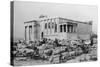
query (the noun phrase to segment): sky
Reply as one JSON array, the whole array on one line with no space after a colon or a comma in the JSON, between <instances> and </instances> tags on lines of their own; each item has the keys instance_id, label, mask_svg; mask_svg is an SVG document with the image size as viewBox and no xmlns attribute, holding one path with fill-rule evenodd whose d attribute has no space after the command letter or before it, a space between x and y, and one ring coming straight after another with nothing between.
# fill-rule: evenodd
<instances>
[{"instance_id":1,"label":"sky","mask_svg":"<svg viewBox=\"0 0 100 67\"><path fill-rule=\"evenodd\" d=\"M98 13L97 6L91 5L86 5L70 4L66 4L56 3L52 3L36 2L30 2L26 1L28 2L22 1L14 1L14 40L20 39L24 39L24 22L33 20L38 19L40 15L47 15L49 17L61 17L74 20L79 21L87 22L92 21L93 21L92 30L94 33L97 33L98 22L98 18L96 17L98 17Z\"/></svg>"}]
</instances>

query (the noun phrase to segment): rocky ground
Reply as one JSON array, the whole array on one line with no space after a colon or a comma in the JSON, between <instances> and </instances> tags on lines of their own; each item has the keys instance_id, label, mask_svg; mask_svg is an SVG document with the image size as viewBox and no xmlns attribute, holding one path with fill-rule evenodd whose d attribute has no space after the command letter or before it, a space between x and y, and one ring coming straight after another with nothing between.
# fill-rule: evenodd
<instances>
[{"instance_id":1,"label":"rocky ground","mask_svg":"<svg viewBox=\"0 0 100 67\"><path fill-rule=\"evenodd\" d=\"M50 62L45 60L38 59L38 60L33 59L21 60L17 60L20 59L26 59L26 57L22 58L24 57L20 58L22 57L18 58L17 57L15 61L14 59L14 62L15 64L13 65L18 66L26 66L33 65L37 65L50 64ZM83 54L79 56L78 56L75 58L67 61L66 63L72 63L81 62L92 61L94 60L90 60L91 56L90 54Z\"/></svg>"},{"instance_id":2,"label":"rocky ground","mask_svg":"<svg viewBox=\"0 0 100 67\"><path fill-rule=\"evenodd\" d=\"M95 43L91 45L91 43L87 44L83 43L82 44L80 43L81 45L76 44L78 43L74 44L69 43L71 44L65 46L63 45L61 45L57 42L56 44L54 41L53 45L48 44L50 43L44 45L43 43L42 46L33 46L35 47L31 46L26 47L22 45L21 44L23 43L20 43L19 47L20 46L19 48L17 44L16 49L14 52L13 50L14 54L14 61L13 59L14 66L22 66L37 65L49 64L64 63L70 63L83 62L92 61L96 61L97 59L97 40Z\"/></svg>"}]
</instances>

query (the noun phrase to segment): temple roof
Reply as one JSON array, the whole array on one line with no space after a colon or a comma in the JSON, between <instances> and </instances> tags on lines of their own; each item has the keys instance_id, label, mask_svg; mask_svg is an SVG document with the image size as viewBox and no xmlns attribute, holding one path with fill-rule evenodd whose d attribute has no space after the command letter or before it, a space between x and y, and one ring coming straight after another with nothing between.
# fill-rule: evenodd
<instances>
[{"instance_id":1,"label":"temple roof","mask_svg":"<svg viewBox=\"0 0 100 67\"><path fill-rule=\"evenodd\" d=\"M70 21L74 23L82 23L92 25L92 21L85 22L73 20L65 18L59 17L55 17L51 18L46 18L33 20L25 22L24 23L37 22L39 22L52 19L60 19Z\"/></svg>"}]
</instances>

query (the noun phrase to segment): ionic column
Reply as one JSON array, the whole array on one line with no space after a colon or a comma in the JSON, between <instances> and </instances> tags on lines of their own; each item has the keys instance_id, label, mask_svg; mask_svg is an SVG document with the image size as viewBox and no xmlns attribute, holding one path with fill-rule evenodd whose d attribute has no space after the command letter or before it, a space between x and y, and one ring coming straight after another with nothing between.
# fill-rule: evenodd
<instances>
[{"instance_id":1,"label":"ionic column","mask_svg":"<svg viewBox=\"0 0 100 67\"><path fill-rule=\"evenodd\" d=\"M58 25L58 33L60 33L60 25Z\"/></svg>"},{"instance_id":2,"label":"ionic column","mask_svg":"<svg viewBox=\"0 0 100 67\"><path fill-rule=\"evenodd\" d=\"M69 31L71 34L71 24L69 27Z\"/></svg>"},{"instance_id":3,"label":"ionic column","mask_svg":"<svg viewBox=\"0 0 100 67\"><path fill-rule=\"evenodd\" d=\"M73 31L75 34L75 24L73 27Z\"/></svg>"},{"instance_id":4,"label":"ionic column","mask_svg":"<svg viewBox=\"0 0 100 67\"><path fill-rule=\"evenodd\" d=\"M59 26L57 22L57 34L59 31Z\"/></svg>"},{"instance_id":5,"label":"ionic column","mask_svg":"<svg viewBox=\"0 0 100 67\"><path fill-rule=\"evenodd\" d=\"M50 22L50 36L52 33L52 22Z\"/></svg>"},{"instance_id":6,"label":"ionic column","mask_svg":"<svg viewBox=\"0 0 100 67\"><path fill-rule=\"evenodd\" d=\"M74 26L72 24L71 29L72 34L74 31L73 30Z\"/></svg>"},{"instance_id":7,"label":"ionic column","mask_svg":"<svg viewBox=\"0 0 100 67\"><path fill-rule=\"evenodd\" d=\"M26 40L28 43L29 39L29 26L27 26L26 31Z\"/></svg>"},{"instance_id":8,"label":"ionic column","mask_svg":"<svg viewBox=\"0 0 100 67\"><path fill-rule=\"evenodd\" d=\"M48 34L48 20L46 21L47 23L47 31L46 29L47 32L47 36Z\"/></svg>"},{"instance_id":9,"label":"ionic column","mask_svg":"<svg viewBox=\"0 0 100 67\"><path fill-rule=\"evenodd\" d=\"M29 27L29 41L30 39L30 25Z\"/></svg>"},{"instance_id":10,"label":"ionic column","mask_svg":"<svg viewBox=\"0 0 100 67\"><path fill-rule=\"evenodd\" d=\"M76 29L77 25L75 25L74 28L74 32L76 32Z\"/></svg>"},{"instance_id":11,"label":"ionic column","mask_svg":"<svg viewBox=\"0 0 100 67\"><path fill-rule=\"evenodd\" d=\"M34 25L32 25L32 41L34 41Z\"/></svg>"},{"instance_id":12,"label":"ionic column","mask_svg":"<svg viewBox=\"0 0 100 67\"><path fill-rule=\"evenodd\" d=\"M27 41L27 26L25 26L25 41Z\"/></svg>"},{"instance_id":13,"label":"ionic column","mask_svg":"<svg viewBox=\"0 0 100 67\"><path fill-rule=\"evenodd\" d=\"M29 26L29 40L31 40L31 36L32 30L32 26Z\"/></svg>"}]
</instances>

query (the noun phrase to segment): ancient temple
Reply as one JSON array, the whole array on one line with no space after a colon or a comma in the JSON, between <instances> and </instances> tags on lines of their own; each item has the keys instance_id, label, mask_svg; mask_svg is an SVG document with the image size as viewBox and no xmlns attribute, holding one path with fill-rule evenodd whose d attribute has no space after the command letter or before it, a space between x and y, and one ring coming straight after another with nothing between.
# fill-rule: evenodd
<instances>
[{"instance_id":1,"label":"ancient temple","mask_svg":"<svg viewBox=\"0 0 100 67\"><path fill-rule=\"evenodd\" d=\"M61 39L59 40L65 39L69 39L73 40L74 38L74 40L79 39L89 39L91 35L92 29L92 24L91 20L90 22L85 22L77 21L69 19L58 17L54 18L44 18L39 20L35 20L24 22L25 26L25 40L28 41L33 41L40 40L44 38L55 40L53 39Z\"/></svg>"}]
</instances>

